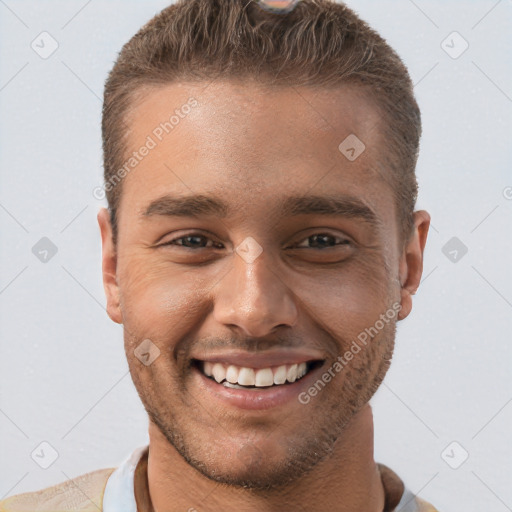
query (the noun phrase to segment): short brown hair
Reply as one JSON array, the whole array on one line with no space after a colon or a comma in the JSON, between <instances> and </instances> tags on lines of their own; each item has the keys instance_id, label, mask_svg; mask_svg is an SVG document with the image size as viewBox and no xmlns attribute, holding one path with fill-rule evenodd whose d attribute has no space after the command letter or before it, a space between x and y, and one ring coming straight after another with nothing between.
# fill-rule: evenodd
<instances>
[{"instance_id":1,"label":"short brown hair","mask_svg":"<svg viewBox=\"0 0 512 512\"><path fill-rule=\"evenodd\" d=\"M127 157L126 136L129 130L126 118L137 97L147 87L162 85L178 80L211 81L218 76L225 78L251 78L270 85L336 86L346 84L361 86L373 100L384 121L382 125L388 148L385 158L390 170L388 178L393 184L402 241L407 240L413 225L412 217L417 195L417 183L415 173L421 130L420 112L413 93L413 86L406 67L396 53L379 34L345 5L329 0L301 0L289 12L275 12L262 8L262 2L255 0L179 0L163 10L139 30L123 47L106 81L102 118L102 131L105 184L110 184ZM118 230L118 212L122 182L105 188L113 231L113 240L116 245Z\"/></svg>"}]
</instances>

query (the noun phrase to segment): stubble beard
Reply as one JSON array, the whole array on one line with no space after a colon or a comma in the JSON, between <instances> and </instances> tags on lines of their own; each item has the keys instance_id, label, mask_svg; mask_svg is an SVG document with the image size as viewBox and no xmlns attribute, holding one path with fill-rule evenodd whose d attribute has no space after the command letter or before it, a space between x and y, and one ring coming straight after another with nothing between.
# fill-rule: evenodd
<instances>
[{"instance_id":1,"label":"stubble beard","mask_svg":"<svg viewBox=\"0 0 512 512\"><path fill-rule=\"evenodd\" d=\"M311 423L293 438L287 437L284 441L284 458L270 467L267 457L255 447L252 454L244 455L244 469L237 472L220 472L214 460L225 456L221 449L216 452L215 439L209 439L205 442L200 442L196 436L190 434L190 429L172 412L173 408L158 406L137 377L133 374L131 364L130 369L137 390L149 417L169 443L189 465L211 481L241 488L249 489L267 495L296 483L332 454L338 440L353 417L371 398L383 380L388 370L393 352L396 328L396 322L390 322L383 330L369 345L366 351L359 354L364 358L353 365L347 365L337 378L343 380L340 391L329 396L321 411L308 411L308 407L322 399L322 395L328 391L322 390L317 397L304 407L304 417ZM188 407L193 416L194 404L189 400ZM278 437L279 426L271 435ZM186 394L186 389L180 387L179 392ZM222 436L227 433L219 426ZM157 385L149 389L158 389ZM336 382L336 377L329 385Z\"/></svg>"}]
</instances>

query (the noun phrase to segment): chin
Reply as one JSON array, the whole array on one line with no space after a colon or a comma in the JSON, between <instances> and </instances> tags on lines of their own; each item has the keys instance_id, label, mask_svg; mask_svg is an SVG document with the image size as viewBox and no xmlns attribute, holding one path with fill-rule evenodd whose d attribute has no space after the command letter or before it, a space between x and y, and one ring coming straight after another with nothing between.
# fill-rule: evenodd
<instances>
[{"instance_id":1,"label":"chin","mask_svg":"<svg viewBox=\"0 0 512 512\"><path fill-rule=\"evenodd\" d=\"M227 469L223 460L218 466L214 464L210 465L206 465L202 463L195 464L193 460L188 462L210 480L227 485L243 488L268 492L288 485L299 479L305 472L298 471L297 466L293 464L281 463L274 463L270 464L266 461L254 462L248 465L243 463Z\"/></svg>"},{"instance_id":2,"label":"chin","mask_svg":"<svg viewBox=\"0 0 512 512\"><path fill-rule=\"evenodd\" d=\"M268 492L288 486L296 482L316 466L329 452L326 447L328 443L321 445L313 441L309 442L302 436L294 442L293 437L271 440L266 437L262 439L249 441L244 440L238 442L231 437L231 444L221 444L213 443L208 448L195 451L189 443L185 451L183 445L176 448L189 464L204 476L213 481L231 486Z\"/></svg>"}]
</instances>

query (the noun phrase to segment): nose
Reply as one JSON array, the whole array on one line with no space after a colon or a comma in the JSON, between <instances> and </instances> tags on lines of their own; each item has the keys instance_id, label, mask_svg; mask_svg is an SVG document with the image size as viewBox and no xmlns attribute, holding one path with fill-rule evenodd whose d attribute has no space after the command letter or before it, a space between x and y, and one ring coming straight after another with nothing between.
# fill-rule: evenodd
<instances>
[{"instance_id":1,"label":"nose","mask_svg":"<svg viewBox=\"0 0 512 512\"><path fill-rule=\"evenodd\" d=\"M294 326L297 321L297 310L291 290L286 286L272 267L271 260L264 251L253 261L247 261L234 251L233 258L233 266L230 270L215 286L213 315L216 321L231 328L236 327L243 331L246 336L255 337L266 336L280 326Z\"/></svg>"}]
</instances>

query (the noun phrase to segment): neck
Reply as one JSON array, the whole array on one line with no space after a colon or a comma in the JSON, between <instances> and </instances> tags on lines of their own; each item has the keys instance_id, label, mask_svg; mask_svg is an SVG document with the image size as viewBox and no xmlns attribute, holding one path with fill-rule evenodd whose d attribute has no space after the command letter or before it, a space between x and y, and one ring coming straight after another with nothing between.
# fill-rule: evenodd
<instances>
[{"instance_id":1,"label":"neck","mask_svg":"<svg viewBox=\"0 0 512 512\"><path fill-rule=\"evenodd\" d=\"M139 512L168 512L188 510L223 510L228 512L241 510L259 512L296 509L313 511L330 509L339 512L362 510L370 512L382 512L384 508L384 492L379 471L374 460L373 447L373 418L370 406L366 405L353 418L337 441L331 454L318 464L299 481L285 489L266 493L219 484L206 478L187 463L150 420L149 427L149 455L147 461L141 461L136 472L136 499Z\"/></svg>"}]
</instances>

